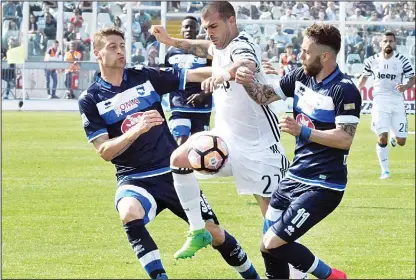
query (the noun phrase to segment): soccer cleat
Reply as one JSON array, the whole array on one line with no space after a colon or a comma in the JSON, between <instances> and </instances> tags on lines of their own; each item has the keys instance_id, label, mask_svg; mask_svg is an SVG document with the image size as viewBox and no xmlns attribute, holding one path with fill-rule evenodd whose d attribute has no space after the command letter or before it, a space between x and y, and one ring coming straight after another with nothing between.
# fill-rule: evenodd
<instances>
[{"instance_id":1,"label":"soccer cleat","mask_svg":"<svg viewBox=\"0 0 416 280\"><path fill-rule=\"evenodd\" d=\"M328 277L327 279L348 279L346 273L340 270L333 268L331 268L331 273Z\"/></svg>"},{"instance_id":2,"label":"soccer cleat","mask_svg":"<svg viewBox=\"0 0 416 280\"><path fill-rule=\"evenodd\" d=\"M157 275L155 279L169 279L166 273L161 273Z\"/></svg>"},{"instance_id":3,"label":"soccer cleat","mask_svg":"<svg viewBox=\"0 0 416 280\"><path fill-rule=\"evenodd\" d=\"M391 137L390 139L390 143L392 147L394 147L398 144L397 143L394 137Z\"/></svg>"},{"instance_id":4,"label":"soccer cleat","mask_svg":"<svg viewBox=\"0 0 416 280\"><path fill-rule=\"evenodd\" d=\"M381 176L379 178L383 180L386 179L390 178L390 172L389 171L385 171L383 172L382 172Z\"/></svg>"},{"instance_id":5,"label":"soccer cleat","mask_svg":"<svg viewBox=\"0 0 416 280\"><path fill-rule=\"evenodd\" d=\"M185 243L180 250L177 251L174 256L175 259L179 259L190 258L199 250L206 247L212 243L212 237L210 233L204 228L205 229L197 230L190 232Z\"/></svg>"}]
</instances>

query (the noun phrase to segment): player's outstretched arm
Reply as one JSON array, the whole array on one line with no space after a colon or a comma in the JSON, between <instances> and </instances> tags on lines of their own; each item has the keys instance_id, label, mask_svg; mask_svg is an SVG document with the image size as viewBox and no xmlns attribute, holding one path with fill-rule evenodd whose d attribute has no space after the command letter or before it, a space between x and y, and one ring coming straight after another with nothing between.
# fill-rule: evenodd
<instances>
[{"instance_id":1,"label":"player's outstretched arm","mask_svg":"<svg viewBox=\"0 0 416 280\"><path fill-rule=\"evenodd\" d=\"M193 69L188 69L187 71L186 78L186 82L196 82L200 83L212 76L212 67L210 66L206 66L208 67L201 67Z\"/></svg>"},{"instance_id":2,"label":"player's outstretched arm","mask_svg":"<svg viewBox=\"0 0 416 280\"><path fill-rule=\"evenodd\" d=\"M235 75L235 82L242 84L245 89L250 97L257 103L261 105L266 105L281 99L275 92L273 86L269 85L265 85L258 83L254 81L254 71L248 68L243 66L238 68Z\"/></svg>"},{"instance_id":3,"label":"player's outstretched arm","mask_svg":"<svg viewBox=\"0 0 416 280\"><path fill-rule=\"evenodd\" d=\"M179 39L170 37L167 33L164 27L160 25L153 25L149 31L153 35L154 35L159 42L182 49L191 54L193 54L199 57L208 58L212 59L208 52L209 48L212 43L208 40Z\"/></svg>"},{"instance_id":4,"label":"player's outstretched arm","mask_svg":"<svg viewBox=\"0 0 416 280\"><path fill-rule=\"evenodd\" d=\"M136 125L132 126L127 132L120 136L115 138L109 139L108 134L99 137L92 141L93 144L97 151L104 160L110 161L120 155L129 148L138 137L142 134L147 132L154 126L162 124L164 120L157 110L151 110L143 113L139 121Z\"/></svg>"}]
</instances>

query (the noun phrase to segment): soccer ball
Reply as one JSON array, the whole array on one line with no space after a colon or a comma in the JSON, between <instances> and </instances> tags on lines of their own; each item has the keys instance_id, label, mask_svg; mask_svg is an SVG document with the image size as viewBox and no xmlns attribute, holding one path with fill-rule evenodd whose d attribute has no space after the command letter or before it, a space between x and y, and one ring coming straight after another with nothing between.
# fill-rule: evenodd
<instances>
[{"instance_id":1,"label":"soccer ball","mask_svg":"<svg viewBox=\"0 0 416 280\"><path fill-rule=\"evenodd\" d=\"M225 143L221 138L217 136L207 135L202 135L194 139L188 150L188 158L191 165L193 169L201 173L206 174L215 174L223 167L227 160L229 155L227 147Z\"/></svg>"}]
</instances>

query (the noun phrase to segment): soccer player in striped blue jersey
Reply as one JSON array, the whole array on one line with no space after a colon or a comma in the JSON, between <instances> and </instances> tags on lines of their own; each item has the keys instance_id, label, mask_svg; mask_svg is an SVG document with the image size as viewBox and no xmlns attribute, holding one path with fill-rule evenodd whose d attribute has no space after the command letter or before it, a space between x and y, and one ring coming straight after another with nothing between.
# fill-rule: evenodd
<instances>
[{"instance_id":1,"label":"soccer player in striped blue jersey","mask_svg":"<svg viewBox=\"0 0 416 280\"><path fill-rule=\"evenodd\" d=\"M169 208L177 217L189 222L173 186L173 179L170 167L170 155L176 149L177 145L168 128L161 104L161 95L177 89L183 89L185 79L191 82L201 82L206 74L200 69L179 72L174 69L156 69L140 66L136 68L126 68L124 34L116 28L105 28L94 34L93 42L94 52L101 70L95 81L80 97L78 102L84 129L88 139L94 146L101 157L115 165L118 186L115 196L115 206L120 216L129 241L141 265L152 279L168 278L161 260L159 250L145 226L162 211ZM255 279L259 277L250 260L236 239L220 226L215 214L201 191L198 196L201 215L206 222L207 229L213 237L211 245L219 252L226 262L247 279Z\"/></svg>"},{"instance_id":2,"label":"soccer player in striped blue jersey","mask_svg":"<svg viewBox=\"0 0 416 280\"><path fill-rule=\"evenodd\" d=\"M236 76L236 81L243 84L249 96L259 104L267 104L288 97L293 97L293 117L286 116L282 118L280 124L281 130L296 137L295 156L286 176L273 194L266 215L264 226L263 244L271 254L301 270L310 273L320 279L346 279L346 273L331 267L318 258L305 246L295 241L332 212L341 202L347 182L347 159L359 120L361 105L361 96L359 91L350 79L340 71L336 62L337 56L341 46L341 36L339 30L333 26L324 24L315 24L307 28L301 49L301 58L303 67L286 74L280 81L268 86L253 82L255 74L246 67L239 67Z\"/></svg>"}]
</instances>

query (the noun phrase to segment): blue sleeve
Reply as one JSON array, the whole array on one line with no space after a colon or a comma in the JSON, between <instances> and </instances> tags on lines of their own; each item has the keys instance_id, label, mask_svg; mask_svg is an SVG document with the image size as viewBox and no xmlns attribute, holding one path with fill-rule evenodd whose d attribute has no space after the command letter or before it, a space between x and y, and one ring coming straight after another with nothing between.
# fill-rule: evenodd
<instances>
[{"instance_id":1,"label":"blue sleeve","mask_svg":"<svg viewBox=\"0 0 416 280\"><path fill-rule=\"evenodd\" d=\"M146 74L148 79L151 83L156 91L160 96L173 91L186 89L185 88L186 75L187 69L176 70L173 68L157 68L143 67L143 70Z\"/></svg>"},{"instance_id":2,"label":"blue sleeve","mask_svg":"<svg viewBox=\"0 0 416 280\"><path fill-rule=\"evenodd\" d=\"M107 126L103 119L100 115L95 103L90 96L89 97L85 91L80 97L78 101L79 109L81 116L82 123L89 142L91 142L97 138L103 135L108 134Z\"/></svg>"},{"instance_id":3,"label":"blue sleeve","mask_svg":"<svg viewBox=\"0 0 416 280\"><path fill-rule=\"evenodd\" d=\"M283 100L285 100L287 96L288 97L294 97L294 93L297 79L299 81L301 77L303 72L303 68L301 67L300 67L288 73L282 77L277 86L275 84L274 89L277 95Z\"/></svg>"},{"instance_id":4,"label":"blue sleeve","mask_svg":"<svg viewBox=\"0 0 416 280\"><path fill-rule=\"evenodd\" d=\"M350 123L354 123L358 124L359 122L361 107L362 100L361 95L358 89L350 79L343 79L340 83L334 86L333 91L333 99L335 110L335 124Z\"/></svg>"}]
</instances>

